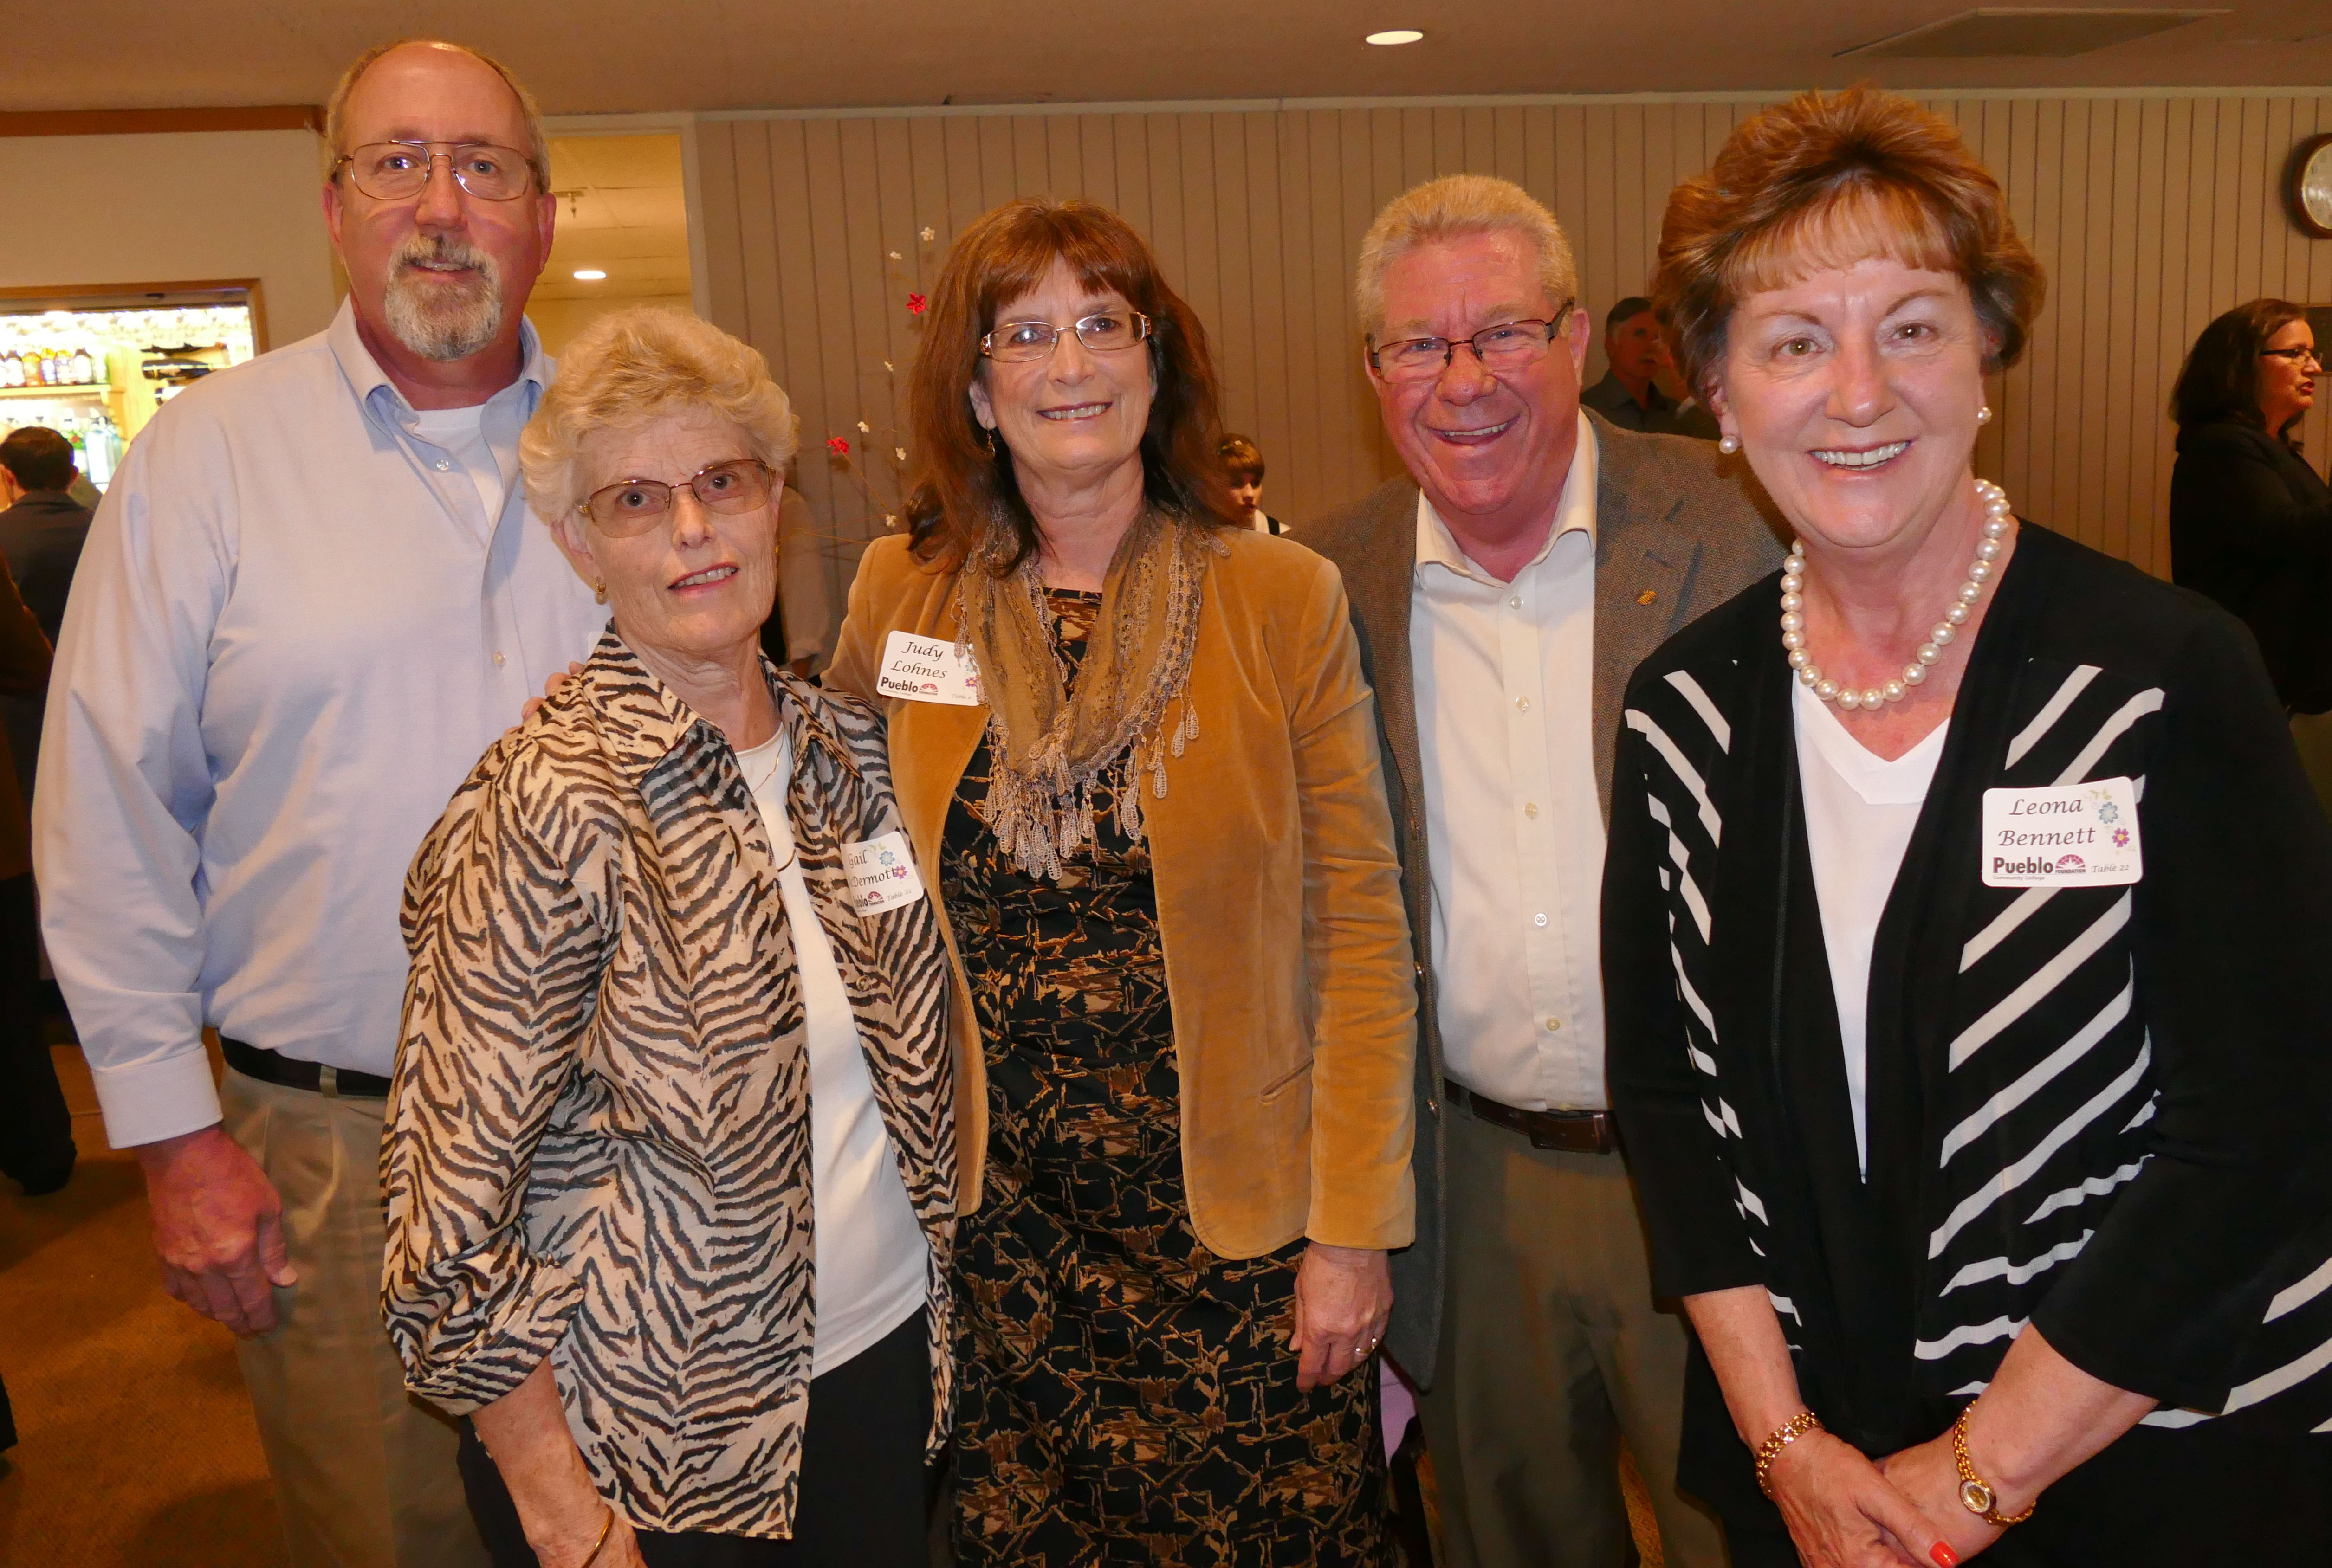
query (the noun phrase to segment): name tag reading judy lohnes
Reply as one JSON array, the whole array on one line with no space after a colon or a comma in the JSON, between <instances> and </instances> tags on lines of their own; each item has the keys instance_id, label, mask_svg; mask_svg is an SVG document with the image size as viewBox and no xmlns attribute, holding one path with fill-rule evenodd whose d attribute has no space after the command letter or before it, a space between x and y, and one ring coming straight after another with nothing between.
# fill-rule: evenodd
<instances>
[{"instance_id":1,"label":"name tag reading judy lohnes","mask_svg":"<svg viewBox=\"0 0 2332 1568\"><path fill-rule=\"evenodd\" d=\"M2143 861L2135 785L2129 777L2113 777L2071 786L1986 789L1983 804L1982 880L1989 887L2117 886L2134 884L2143 878Z\"/></svg>"},{"instance_id":2,"label":"name tag reading judy lohnes","mask_svg":"<svg viewBox=\"0 0 2332 1568\"><path fill-rule=\"evenodd\" d=\"M982 701L979 674L970 658L960 655L952 641L916 635L899 629L888 632L884 660L875 686L882 697L958 706L977 706Z\"/></svg>"},{"instance_id":3,"label":"name tag reading judy lohnes","mask_svg":"<svg viewBox=\"0 0 2332 1568\"><path fill-rule=\"evenodd\" d=\"M922 898L925 894L906 834L895 831L867 841L842 845L842 856L850 904L860 917L871 916Z\"/></svg>"}]
</instances>

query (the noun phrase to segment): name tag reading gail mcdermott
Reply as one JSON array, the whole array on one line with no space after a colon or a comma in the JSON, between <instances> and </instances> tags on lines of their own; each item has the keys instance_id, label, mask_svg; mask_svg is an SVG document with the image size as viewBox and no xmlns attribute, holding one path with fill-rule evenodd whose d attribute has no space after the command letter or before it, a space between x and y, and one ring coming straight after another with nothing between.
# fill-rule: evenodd
<instances>
[{"instance_id":1,"label":"name tag reading gail mcdermott","mask_svg":"<svg viewBox=\"0 0 2332 1568\"><path fill-rule=\"evenodd\" d=\"M887 635L884 662L876 682L879 696L957 706L977 706L982 701L978 671L968 657L960 656L952 641L917 635L897 629Z\"/></svg>"},{"instance_id":2,"label":"name tag reading gail mcdermott","mask_svg":"<svg viewBox=\"0 0 2332 1568\"><path fill-rule=\"evenodd\" d=\"M918 900L925 895L905 833L894 832L868 841L843 844L842 856L850 904L862 917Z\"/></svg>"},{"instance_id":3,"label":"name tag reading gail mcdermott","mask_svg":"<svg viewBox=\"0 0 2332 1568\"><path fill-rule=\"evenodd\" d=\"M1983 809L1983 882L1989 887L2118 886L2139 882L2144 870L2135 786L2128 777L2114 777L2074 785L2032 788L1993 788L1984 793Z\"/></svg>"}]
</instances>

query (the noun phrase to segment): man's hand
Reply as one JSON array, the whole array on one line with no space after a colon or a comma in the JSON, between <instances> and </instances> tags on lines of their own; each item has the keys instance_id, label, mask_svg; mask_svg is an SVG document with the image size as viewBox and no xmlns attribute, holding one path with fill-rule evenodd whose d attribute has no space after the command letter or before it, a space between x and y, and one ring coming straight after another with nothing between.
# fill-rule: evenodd
<instances>
[{"instance_id":1,"label":"man's hand","mask_svg":"<svg viewBox=\"0 0 2332 1568\"><path fill-rule=\"evenodd\" d=\"M138 1154L146 1174L155 1240L166 1290L198 1313L219 1322L240 1336L263 1335L277 1326L270 1286L292 1286L298 1278L288 1259L279 1194L256 1164L218 1125L139 1147Z\"/></svg>"},{"instance_id":2,"label":"man's hand","mask_svg":"<svg viewBox=\"0 0 2332 1568\"><path fill-rule=\"evenodd\" d=\"M1389 1320L1392 1297L1386 1253L1381 1250L1347 1249L1312 1242L1305 1250L1296 1276L1291 1348L1299 1354L1298 1386L1303 1392L1338 1380L1366 1361L1380 1343Z\"/></svg>"},{"instance_id":3,"label":"man's hand","mask_svg":"<svg viewBox=\"0 0 2332 1568\"><path fill-rule=\"evenodd\" d=\"M584 664L571 660L564 672L555 672L547 679L542 697L528 698L521 706L521 725L530 719L546 700L558 695L562 688L583 673Z\"/></svg>"}]
</instances>

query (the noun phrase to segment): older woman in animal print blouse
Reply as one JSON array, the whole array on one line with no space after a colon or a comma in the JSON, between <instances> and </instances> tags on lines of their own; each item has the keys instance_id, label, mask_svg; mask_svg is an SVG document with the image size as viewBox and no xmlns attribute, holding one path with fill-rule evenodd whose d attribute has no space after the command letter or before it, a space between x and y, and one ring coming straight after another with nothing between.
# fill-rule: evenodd
<instances>
[{"instance_id":1,"label":"older woman in animal print blouse","mask_svg":"<svg viewBox=\"0 0 2332 1568\"><path fill-rule=\"evenodd\" d=\"M754 351L683 312L639 309L604 318L576 342L521 446L530 494L577 568L612 603L612 626L582 673L483 758L425 841L410 872L403 922L413 959L386 1147L386 1315L415 1392L473 1421L463 1455L473 1506L497 1563L550 1568L922 1562L924 1459L946 1431L953 1136L943 943L894 806L880 718L864 704L801 684L762 659L757 640L776 585L774 478L793 447L793 415Z\"/></svg>"}]
</instances>

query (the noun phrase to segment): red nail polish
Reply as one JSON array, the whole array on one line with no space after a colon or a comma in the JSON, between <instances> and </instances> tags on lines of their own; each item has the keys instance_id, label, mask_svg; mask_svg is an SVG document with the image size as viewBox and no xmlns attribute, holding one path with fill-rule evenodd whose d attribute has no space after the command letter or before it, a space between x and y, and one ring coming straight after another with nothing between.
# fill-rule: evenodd
<instances>
[{"instance_id":1,"label":"red nail polish","mask_svg":"<svg viewBox=\"0 0 2332 1568\"><path fill-rule=\"evenodd\" d=\"M1938 1568L1957 1568L1958 1560L1955 1554L1946 1543L1939 1541L1931 1548L1930 1556L1938 1564Z\"/></svg>"}]
</instances>

